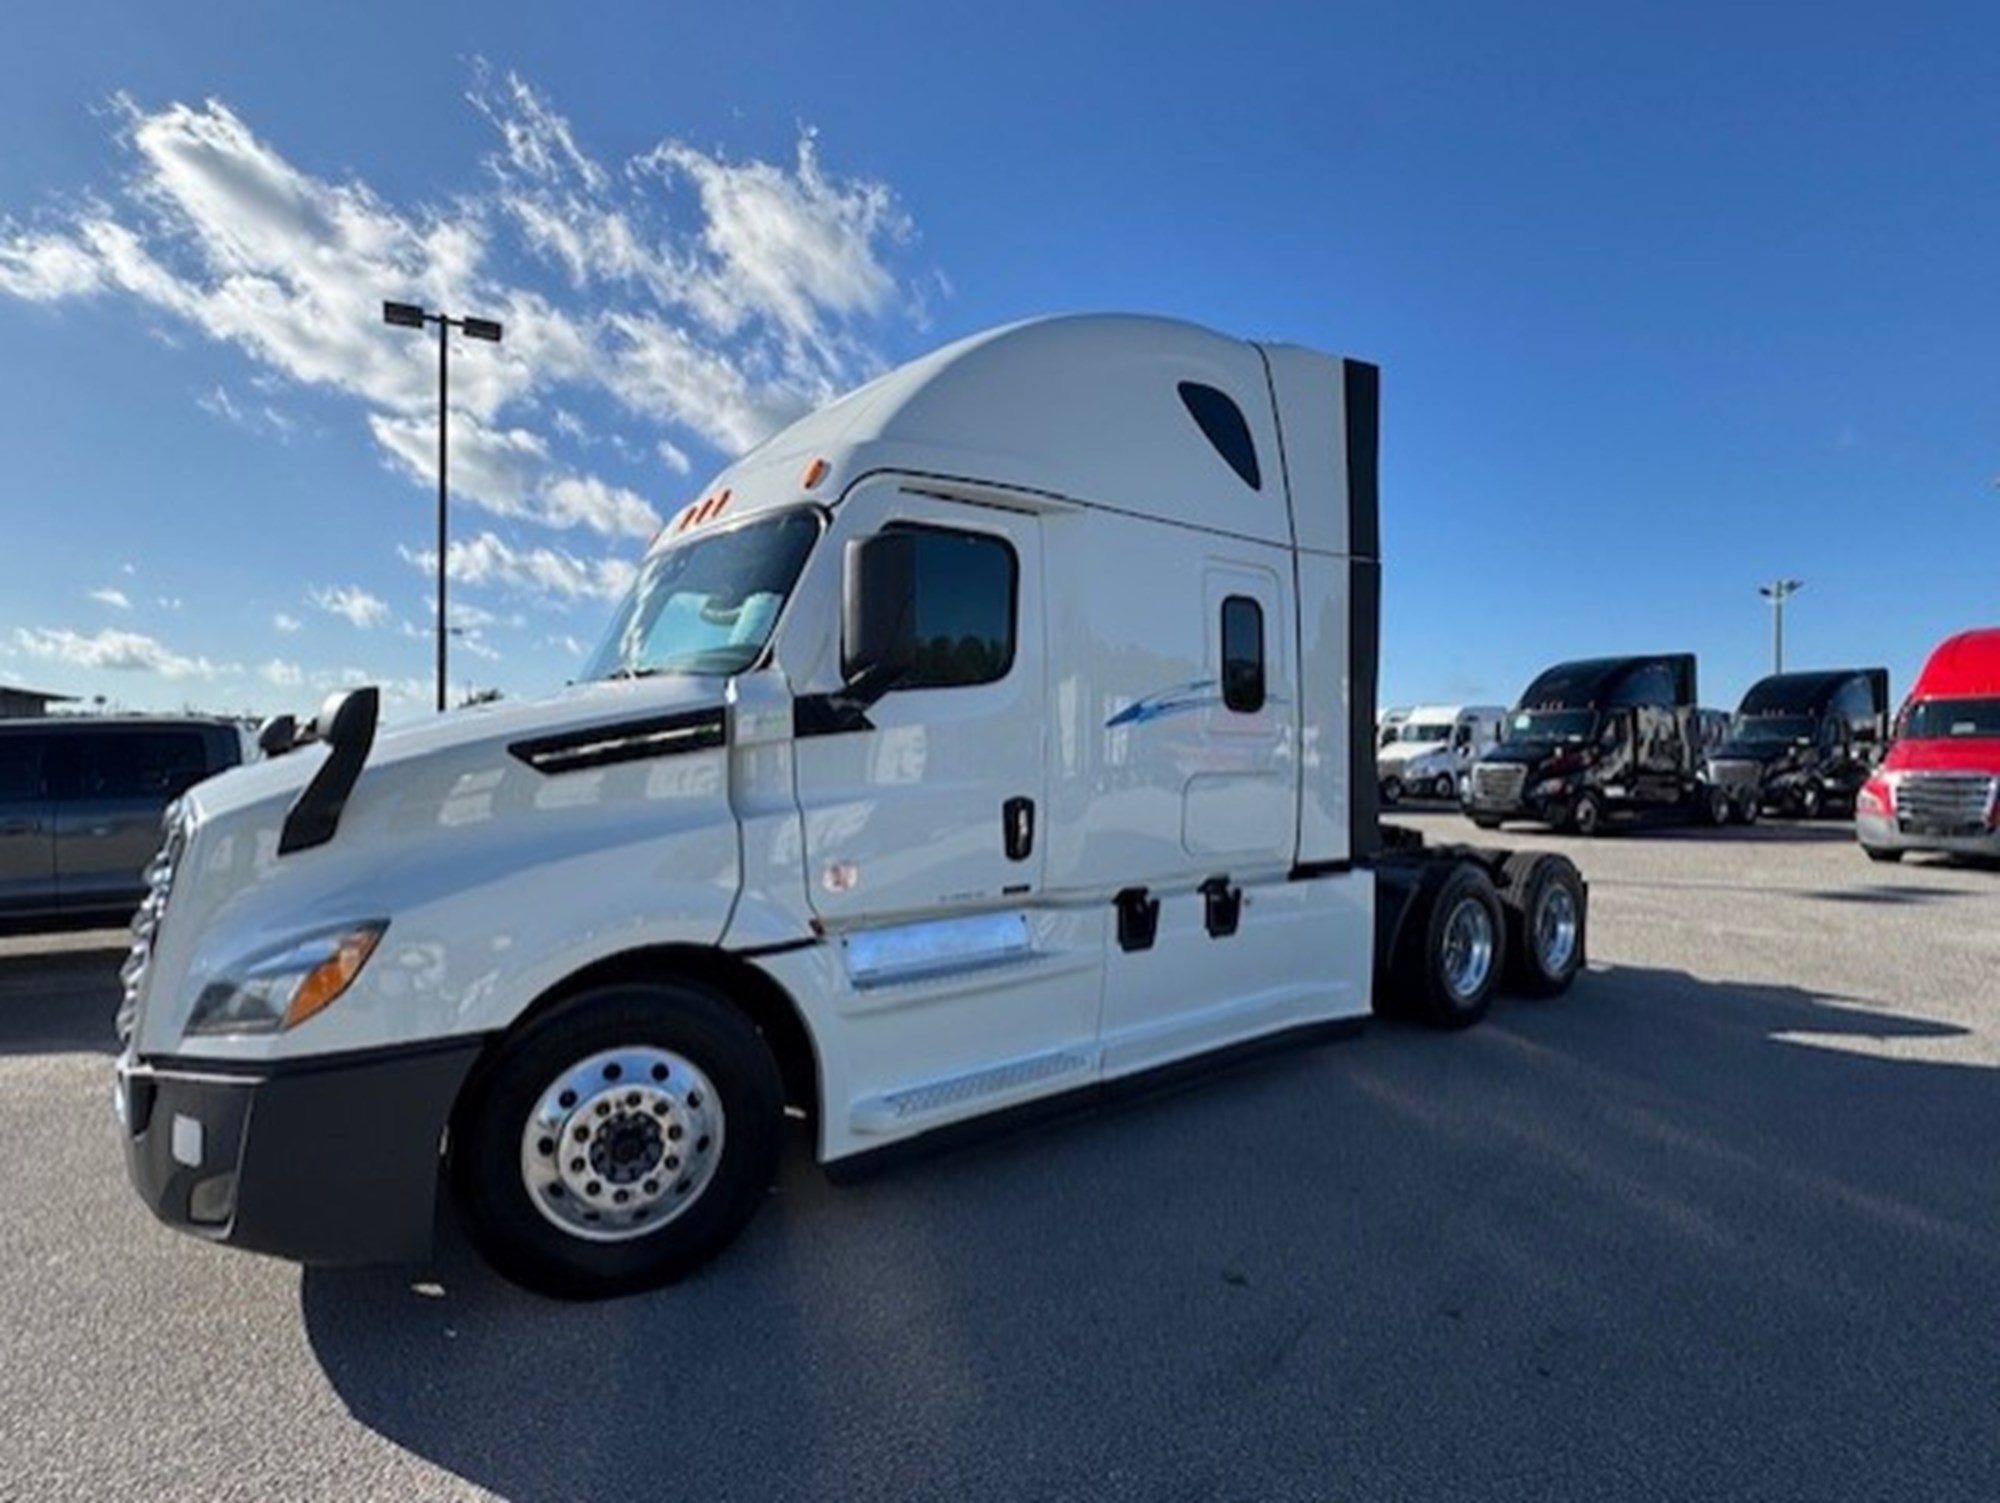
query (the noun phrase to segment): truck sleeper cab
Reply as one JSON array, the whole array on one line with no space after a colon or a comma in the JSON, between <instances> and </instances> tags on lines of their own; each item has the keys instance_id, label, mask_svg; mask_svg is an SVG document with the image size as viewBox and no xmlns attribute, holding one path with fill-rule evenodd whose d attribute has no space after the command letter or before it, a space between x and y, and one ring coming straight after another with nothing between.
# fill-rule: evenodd
<instances>
[{"instance_id":1,"label":"truck sleeper cab","mask_svg":"<svg viewBox=\"0 0 2000 1503\"><path fill-rule=\"evenodd\" d=\"M1857 798L1855 823L1858 842L1871 860L1894 863L1912 850L2000 860L2000 627L1963 632L1941 643L1932 653L1896 720L1894 739L1878 770L1866 781Z\"/></svg>"},{"instance_id":2,"label":"truck sleeper cab","mask_svg":"<svg viewBox=\"0 0 2000 1503\"><path fill-rule=\"evenodd\" d=\"M948 346L803 419L727 470L662 529L580 684L547 700L480 707L377 737L372 690L331 701L314 745L199 789L172 812L127 970L119 1093L128 1172L156 1215L195 1235L317 1262L409 1259L427 1249L441 1167L480 1249L509 1278L555 1295L606 1296L672 1280L714 1255L749 1219L773 1177L784 1110L809 1117L822 1163L845 1167L948 1129L1266 1038L1350 1028L1373 1009L1397 1004L1445 1027L1475 1022L1503 974L1528 991L1560 992L1583 965L1587 893L1568 862L1496 852L1430 852L1377 824L1372 772L1378 590L1375 368L1154 319L1092 316L1019 325Z\"/></svg>"},{"instance_id":3,"label":"truck sleeper cab","mask_svg":"<svg viewBox=\"0 0 2000 1503\"><path fill-rule=\"evenodd\" d=\"M1762 678L1746 692L1732 721L1727 741L1709 753L1709 780L1726 794L1733 819L1753 823L1765 809L1812 820L1828 812L1851 813L1857 795L1882 755L1888 724L1888 675L1884 667L1784 673Z\"/></svg>"},{"instance_id":4,"label":"truck sleeper cab","mask_svg":"<svg viewBox=\"0 0 2000 1503\"><path fill-rule=\"evenodd\" d=\"M1531 683L1507 719L1503 740L1473 764L1464 801L1466 815L1482 829L1498 828L1506 820L1529 820L1590 835L1617 817L1724 819L1703 774L1703 734L1696 696L1696 658L1689 653L1568 661L1546 670Z\"/></svg>"},{"instance_id":5,"label":"truck sleeper cab","mask_svg":"<svg viewBox=\"0 0 2000 1503\"><path fill-rule=\"evenodd\" d=\"M1463 781L1476 758L1499 741L1506 710L1501 706L1420 706L1409 711L1392 741L1384 741L1377 757L1377 780L1382 803L1393 806L1406 796L1456 801Z\"/></svg>"}]
</instances>

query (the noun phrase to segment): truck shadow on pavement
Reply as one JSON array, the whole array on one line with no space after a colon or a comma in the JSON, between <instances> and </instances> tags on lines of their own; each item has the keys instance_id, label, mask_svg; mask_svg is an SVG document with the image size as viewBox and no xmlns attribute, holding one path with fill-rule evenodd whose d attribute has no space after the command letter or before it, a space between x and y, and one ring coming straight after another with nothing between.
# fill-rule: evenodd
<instances>
[{"instance_id":1,"label":"truck shadow on pavement","mask_svg":"<svg viewBox=\"0 0 2000 1503\"><path fill-rule=\"evenodd\" d=\"M85 1052L116 1053L115 1018L121 995L119 971L129 952L130 936L121 932L81 935L57 949L16 950L0 955L0 1055Z\"/></svg>"},{"instance_id":2,"label":"truck shadow on pavement","mask_svg":"<svg viewBox=\"0 0 2000 1503\"><path fill-rule=\"evenodd\" d=\"M1502 1001L1482 1027L1450 1037L1379 1023L1360 1040L1272 1055L1137 1101L835 1189L810 1165L801 1134L771 1201L738 1244L681 1287L602 1305L548 1303L500 1282L451 1234L427 1270L305 1270L302 1315L316 1360L355 1419L456 1476L513 1499L646 1495L722 1498L1597 1497L1642 1478L1683 1496L1724 1475L1736 1496L2000 1496L2000 1453L1978 1444L2000 1373L1989 1317L2000 1300L2000 1199L1991 1192L2000 1107L1991 1041L1960 1022L1911 1017L1888 1000L1822 998L1793 988L1716 984L1677 971L1611 967L1553 1003Z\"/></svg>"}]
</instances>

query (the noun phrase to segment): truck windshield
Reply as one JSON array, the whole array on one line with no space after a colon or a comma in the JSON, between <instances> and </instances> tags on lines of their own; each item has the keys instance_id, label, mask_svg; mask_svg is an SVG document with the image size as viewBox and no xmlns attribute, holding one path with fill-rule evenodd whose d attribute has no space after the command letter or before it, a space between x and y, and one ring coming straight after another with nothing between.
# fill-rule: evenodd
<instances>
[{"instance_id":1,"label":"truck windshield","mask_svg":"<svg viewBox=\"0 0 2000 1503\"><path fill-rule=\"evenodd\" d=\"M1747 744L1810 743L1814 738L1817 726L1813 716L1778 714L1774 715L1739 716L1735 719L1731 734L1736 741Z\"/></svg>"},{"instance_id":2,"label":"truck windshield","mask_svg":"<svg viewBox=\"0 0 2000 1503\"><path fill-rule=\"evenodd\" d=\"M648 558L583 675L586 681L663 674L726 675L743 671L757 662L824 522L816 508L798 507L724 531L699 533Z\"/></svg>"},{"instance_id":3,"label":"truck windshield","mask_svg":"<svg viewBox=\"0 0 2000 1503\"><path fill-rule=\"evenodd\" d=\"M1441 742L1448 739L1453 728L1450 723L1438 722L1436 723L1407 723L1402 727L1400 739L1405 742Z\"/></svg>"},{"instance_id":4,"label":"truck windshield","mask_svg":"<svg viewBox=\"0 0 2000 1503\"><path fill-rule=\"evenodd\" d=\"M1921 701L1910 708L1899 733L1903 738L1923 740L1942 739L2000 739L2000 698L1958 698Z\"/></svg>"},{"instance_id":5,"label":"truck windshield","mask_svg":"<svg viewBox=\"0 0 2000 1503\"><path fill-rule=\"evenodd\" d=\"M1592 739L1597 727L1597 712L1587 709L1562 709L1554 710L1517 711L1508 718L1505 739L1519 741L1546 741L1582 743Z\"/></svg>"}]
</instances>

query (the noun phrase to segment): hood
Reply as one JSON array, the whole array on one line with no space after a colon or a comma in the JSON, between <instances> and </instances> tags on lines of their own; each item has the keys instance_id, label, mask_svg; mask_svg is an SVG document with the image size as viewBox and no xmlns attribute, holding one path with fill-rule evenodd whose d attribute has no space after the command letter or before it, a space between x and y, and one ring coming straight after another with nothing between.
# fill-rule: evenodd
<instances>
[{"instance_id":1,"label":"hood","mask_svg":"<svg viewBox=\"0 0 2000 1503\"><path fill-rule=\"evenodd\" d=\"M469 707L378 733L355 790L357 799L392 768L409 773L422 763L500 767L510 760L507 749L512 743L723 705L723 679L663 676L576 685L542 698ZM238 767L197 786L190 798L203 819L222 817L267 800L294 798L328 758L326 749L312 742L291 752Z\"/></svg>"},{"instance_id":2,"label":"hood","mask_svg":"<svg viewBox=\"0 0 2000 1503\"><path fill-rule=\"evenodd\" d=\"M1882 765L1881 772L1943 771L1972 772L2000 775L2000 738L1968 738L1958 739L1901 740L1893 744Z\"/></svg>"},{"instance_id":3,"label":"hood","mask_svg":"<svg viewBox=\"0 0 2000 1503\"><path fill-rule=\"evenodd\" d=\"M1804 755L1811 751L1810 747L1779 741L1745 742L1731 740L1724 743L1708 754L1711 762L1732 761L1751 762L1768 768L1789 760L1804 760Z\"/></svg>"},{"instance_id":4,"label":"hood","mask_svg":"<svg viewBox=\"0 0 2000 1503\"><path fill-rule=\"evenodd\" d=\"M1561 743L1537 740L1503 742L1486 750L1478 760L1484 764L1524 765L1532 767L1546 762L1562 752L1588 753L1591 749L1582 743Z\"/></svg>"},{"instance_id":5,"label":"hood","mask_svg":"<svg viewBox=\"0 0 2000 1503\"><path fill-rule=\"evenodd\" d=\"M1448 751L1448 745L1445 741L1396 743L1379 751L1377 756L1378 768L1382 770L1391 770L1403 768L1416 761L1433 757Z\"/></svg>"}]
</instances>

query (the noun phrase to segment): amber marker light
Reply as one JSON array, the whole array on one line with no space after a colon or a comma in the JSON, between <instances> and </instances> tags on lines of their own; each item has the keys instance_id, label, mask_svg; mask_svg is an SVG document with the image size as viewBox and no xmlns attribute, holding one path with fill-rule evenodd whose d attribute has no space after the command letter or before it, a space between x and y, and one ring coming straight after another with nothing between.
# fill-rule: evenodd
<instances>
[{"instance_id":1,"label":"amber marker light","mask_svg":"<svg viewBox=\"0 0 2000 1503\"><path fill-rule=\"evenodd\" d=\"M826 459L815 457L807 466L802 477L803 489L810 490L818 486L825 477L830 467Z\"/></svg>"},{"instance_id":2,"label":"amber marker light","mask_svg":"<svg viewBox=\"0 0 2000 1503\"><path fill-rule=\"evenodd\" d=\"M290 1030L326 1008L345 992L379 944L383 931L380 927L359 927L340 936L331 955L312 970L299 985L286 1010L283 1027Z\"/></svg>"}]
</instances>

